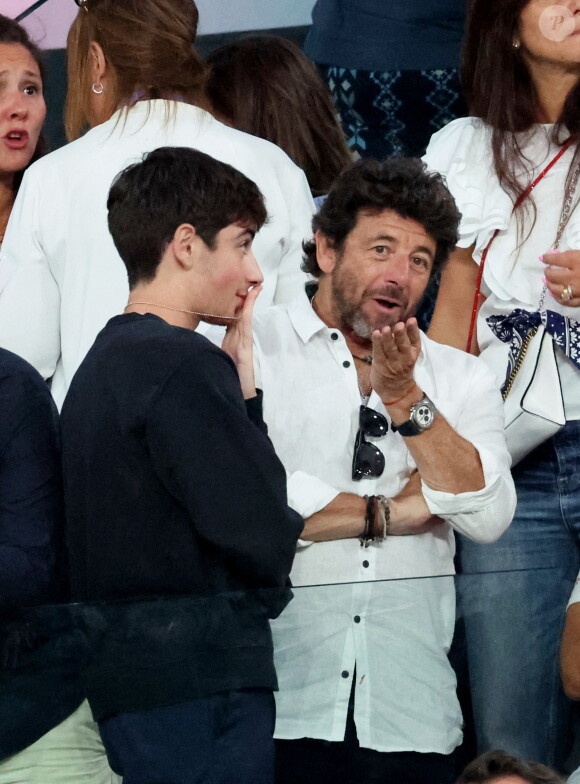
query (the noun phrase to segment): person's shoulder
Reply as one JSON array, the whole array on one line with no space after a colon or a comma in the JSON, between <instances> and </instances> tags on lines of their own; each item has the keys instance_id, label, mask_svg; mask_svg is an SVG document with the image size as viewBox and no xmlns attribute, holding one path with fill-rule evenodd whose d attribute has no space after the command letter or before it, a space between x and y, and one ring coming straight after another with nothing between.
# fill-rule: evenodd
<instances>
[{"instance_id":1,"label":"person's shoulder","mask_svg":"<svg viewBox=\"0 0 580 784\"><path fill-rule=\"evenodd\" d=\"M492 130L482 119L475 117L463 117L452 121L434 134L432 136L423 159L432 170L447 174L453 165L462 164L476 165L483 162L487 162L491 153L491 146Z\"/></svg>"},{"instance_id":2,"label":"person's shoulder","mask_svg":"<svg viewBox=\"0 0 580 784\"><path fill-rule=\"evenodd\" d=\"M34 367L21 357L3 348L0 348L0 392L12 387L15 391L24 389L33 390L50 399L50 391L48 385Z\"/></svg>"},{"instance_id":3,"label":"person's shoulder","mask_svg":"<svg viewBox=\"0 0 580 784\"><path fill-rule=\"evenodd\" d=\"M23 417L31 416L40 417L37 422L56 422L56 409L48 385L34 367L18 355L0 348L0 407L2 411L2 427L3 435Z\"/></svg>"},{"instance_id":4,"label":"person's shoulder","mask_svg":"<svg viewBox=\"0 0 580 784\"><path fill-rule=\"evenodd\" d=\"M224 354L221 350L202 335L192 330L172 325L155 315L124 314L111 318L98 335L89 355L106 354L112 358L117 356L120 361L143 360L147 356L149 366L159 363L168 369L173 368L185 358L204 355Z\"/></svg>"},{"instance_id":5,"label":"person's shoulder","mask_svg":"<svg viewBox=\"0 0 580 784\"><path fill-rule=\"evenodd\" d=\"M301 171L291 159L280 147L269 141L224 124L212 117L211 133L216 135L220 135L224 140L237 147L242 147L255 159L262 162L262 166L290 171Z\"/></svg>"}]
</instances>

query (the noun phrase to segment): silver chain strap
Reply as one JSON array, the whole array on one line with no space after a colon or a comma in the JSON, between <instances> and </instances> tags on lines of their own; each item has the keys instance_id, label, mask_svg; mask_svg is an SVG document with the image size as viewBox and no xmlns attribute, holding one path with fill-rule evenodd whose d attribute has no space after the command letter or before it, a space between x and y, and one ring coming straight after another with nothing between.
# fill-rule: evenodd
<instances>
[{"instance_id":1,"label":"silver chain strap","mask_svg":"<svg viewBox=\"0 0 580 784\"><path fill-rule=\"evenodd\" d=\"M553 250L558 250L563 233L570 217L571 211L572 203L580 175L580 162L576 168L572 176L569 186L566 190L565 200L563 205L555 241L553 245ZM547 289L546 283L544 285L538 303L537 312L543 311Z\"/></svg>"}]
</instances>

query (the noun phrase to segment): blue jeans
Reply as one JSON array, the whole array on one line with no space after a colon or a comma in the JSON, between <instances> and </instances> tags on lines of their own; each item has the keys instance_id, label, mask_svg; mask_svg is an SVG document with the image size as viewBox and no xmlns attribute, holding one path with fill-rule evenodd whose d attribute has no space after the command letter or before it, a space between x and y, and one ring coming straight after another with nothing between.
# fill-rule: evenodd
<instances>
[{"instance_id":1,"label":"blue jeans","mask_svg":"<svg viewBox=\"0 0 580 784\"><path fill-rule=\"evenodd\" d=\"M531 758L556 767L560 764L565 736L568 703L562 692L559 670L559 648L567 603L579 569L580 513L580 421L571 421L552 439L539 447L513 469L519 502L513 522L499 541L491 545L481 545L462 538L459 544L459 576L457 580L459 606L465 622L469 670L478 752L501 748L513 754Z\"/></svg>"},{"instance_id":2,"label":"blue jeans","mask_svg":"<svg viewBox=\"0 0 580 784\"><path fill-rule=\"evenodd\" d=\"M121 714L98 722L102 738L112 769L122 776L123 784L246 784L272 784L274 776L274 754L273 735L275 716L274 696L269 690L248 689L218 694L175 705L143 711Z\"/></svg>"}]
</instances>

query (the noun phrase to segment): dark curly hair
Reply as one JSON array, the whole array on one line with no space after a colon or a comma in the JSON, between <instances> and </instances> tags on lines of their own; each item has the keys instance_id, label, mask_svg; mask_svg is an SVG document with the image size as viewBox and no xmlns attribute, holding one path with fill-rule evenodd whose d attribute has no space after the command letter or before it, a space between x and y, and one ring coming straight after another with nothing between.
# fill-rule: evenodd
<instances>
[{"instance_id":1,"label":"dark curly hair","mask_svg":"<svg viewBox=\"0 0 580 784\"><path fill-rule=\"evenodd\" d=\"M394 210L402 217L417 221L436 242L437 247L431 275L440 270L457 244L460 215L453 199L440 174L427 171L426 165L417 158L393 157L382 162L371 159L362 159L353 164L336 179L320 210L313 218L312 227L314 233L320 231L329 241L334 249L340 251L348 235L356 225L361 210L379 213L388 209ZM304 258L302 270L318 278L322 273L316 258L316 242L310 241L303 244Z\"/></svg>"},{"instance_id":2,"label":"dark curly hair","mask_svg":"<svg viewBox=\"0 0 580 784\"><path fill-rule=\"evenodd\" d=\"M500 750L483 753L469 764L456 784L492 784L497 778L507 776L518 776L529 784L563 784L564 780L559 774L542 764L528 760L521 760Z\"/></svg>"}]
</instances>

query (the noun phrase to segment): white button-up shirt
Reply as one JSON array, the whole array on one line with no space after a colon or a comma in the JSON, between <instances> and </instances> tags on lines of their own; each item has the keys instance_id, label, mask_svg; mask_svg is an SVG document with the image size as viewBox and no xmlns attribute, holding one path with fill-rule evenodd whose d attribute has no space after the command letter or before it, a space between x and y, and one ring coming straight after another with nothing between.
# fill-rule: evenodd
<instances>
[{"instance_id":1,"label":"white button-up shirt","mask_svg":"<svg viewBox=\"0 0 580 784\"><path fill-rule=\"evenodd\" d=\"M390 536L385 542L362 549L357 539L301 544L291 574L296 596L273 626L278 683L276 737L288 739L306 737L343 740L352 678L356 667L355 721L360 745L378 750L450 753L461 740L461 715L455 692L455 678L447 658L455 621L455 598L453 581L454 529L482 543L494 540L507 528L515 510L515 495L504 437L502 401L494 378L480 360L422 337L422 350L414 371L417 384L433 401L453 428L478 448L486 484L481 491L453 495L422 486L429 510L447 522L430 532L412 536ZM264 413L271 438L288 474L289 503L306 518L325 507L340 493L398 495L416 466L401 436L391 430L381 438L369 438L385 455L385 470L379 478L351 479L351 464L361 401L354 361L342 334L321 322L304 294L287 306L274 307L258 315L255 321L255 351L257 383L264 391ZM374 392L367 404L389 418L380 398Z\"/></svg>"}]
</instances>

